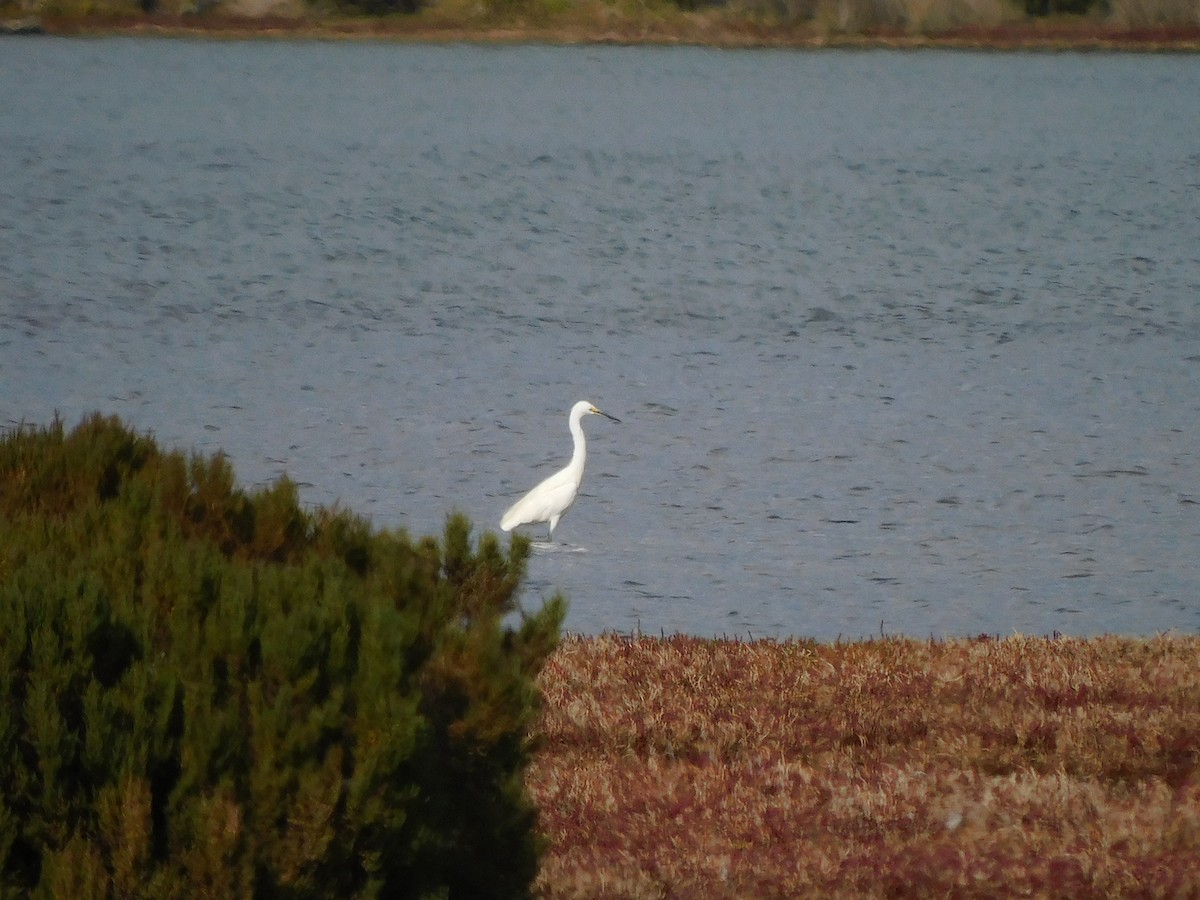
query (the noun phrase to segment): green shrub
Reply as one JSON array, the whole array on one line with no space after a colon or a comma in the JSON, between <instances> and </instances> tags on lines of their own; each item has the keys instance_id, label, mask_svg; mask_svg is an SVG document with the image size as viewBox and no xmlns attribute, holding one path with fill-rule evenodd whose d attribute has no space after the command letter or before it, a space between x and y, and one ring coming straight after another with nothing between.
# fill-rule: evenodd
<instances>
[{"instance_id":1,"label":"green shrub","mask_svg":"<svg viewBox=\"0 0 1200 900\"><path fill-rule=\"evenodd\" d=\"M538 861L535 813L522 784L539 697L534 679L558 639L565 603L556 596L534 615L520 613L515 600L530 545L516 538L506 556L491 533L472 547L467 520L451 516L442 541L377 530L345 511L304 511L287 479L254 494L239 490L225 457L187 458L96 415L73 430L19 428L0 439L0 689L8 702L0 707L0 894L48 897L511 897L527 895Z\"/></svg>"},{"instance_id":2,"label":"green shrub","mask_svg":"<svg viewBox=\"0 0 1200 900\"><path fill-rule=\"evenodd\" d=\"M427 0L334 0L333 7L344 13L353 15L358 14L374 16L386 16L396 14L413 14L422 10L427 4Z\"/></svg>"},{"instance_id":3,"label":"green shrub","mask_svg":"<svg viewBox=\"0 0 1200 900\"><path fill-rule=\"evenodd\" d=\"M1024 0L1024 10L1027 15L1040 17L1063 14L1084 15L1095 9L1108 12L1108 0Z\"/></svg>"}]
</instances>

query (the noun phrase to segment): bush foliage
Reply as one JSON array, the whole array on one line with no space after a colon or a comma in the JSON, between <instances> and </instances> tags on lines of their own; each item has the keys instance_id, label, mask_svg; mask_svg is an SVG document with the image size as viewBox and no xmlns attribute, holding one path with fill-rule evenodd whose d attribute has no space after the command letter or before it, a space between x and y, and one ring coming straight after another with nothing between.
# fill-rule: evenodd
<instances>
[{"instance_id":1,"label":"bush foliage","mask_svg":"<svg viewBox=\"0 0 1200 900\"><path fill-rule=\"evenodd\" d=\"M0 440L0 686L8 702L0 708L0 894L57 897L509 897L527 894L538 864L535 812L522 783L539 696L534 678L557 643L565 603L556 596L534 615L519 612L515 599L530 546L516 539L506 555L489 533L472 548L467 520L451 516L442 542L373 529L349 512L301 509L294 485L285 479L257 493L238 490L228 460L165 452L115 419L92 416L74 430L18 428Z\"/></svg>"}]
</instances>

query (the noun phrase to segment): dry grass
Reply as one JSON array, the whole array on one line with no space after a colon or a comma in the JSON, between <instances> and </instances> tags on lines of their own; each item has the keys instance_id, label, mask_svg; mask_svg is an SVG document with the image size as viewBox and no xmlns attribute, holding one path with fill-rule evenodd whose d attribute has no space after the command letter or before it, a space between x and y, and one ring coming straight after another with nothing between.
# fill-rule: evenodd
<instances>
[{"instance_id":1,"label":"dry grass","mask_svg":"<svg viewBox=\"0 0 1200 900\"><path fill-rule=\"evenodd\" d=\"M567 640L542 673L546 699L538 753L529 778L549 844L538 884L541 897L1055 896L1070 897L1200 897L1200 637L930 641L890 639L844 645L607 637Z\"/></svg>"}]
</instances>

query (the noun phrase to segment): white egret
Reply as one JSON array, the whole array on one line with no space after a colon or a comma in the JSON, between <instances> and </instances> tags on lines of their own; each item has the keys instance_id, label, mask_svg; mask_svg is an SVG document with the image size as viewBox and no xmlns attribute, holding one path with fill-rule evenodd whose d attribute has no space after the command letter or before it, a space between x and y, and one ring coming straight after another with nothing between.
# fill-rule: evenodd
<instances>
[{"instance_id":1,"label":"white egret","mask_svg":"<svg viewBox=\"0 0 1200 900\"><path fill-rule=\"evenodd\" d=\"M572 456L567 466L544 480L509 508L501 520L500 526L503 531L507 532L520 525L549 522L549 541L559 520L575 500L582 478L586 461L586 442L581 423L583 416L593 414L601 415L615 422L621 421L600 410L588 401L580 401L573 406L569 415L569 429L574 441Z\"/></svg>"}]
</instances>

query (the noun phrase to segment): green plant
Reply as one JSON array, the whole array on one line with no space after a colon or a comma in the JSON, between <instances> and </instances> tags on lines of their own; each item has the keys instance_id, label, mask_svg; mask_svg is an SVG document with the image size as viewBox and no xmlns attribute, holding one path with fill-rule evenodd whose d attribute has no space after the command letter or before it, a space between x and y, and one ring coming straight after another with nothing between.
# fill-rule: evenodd
<instances>
[{"instance_id":1,"label":"green plant","mask_svg":"<svg viewBox=\"0 0 1200 900\"><path fill-rule=\"evenodd\" d=\"M346 13L379 16L385 16L399 13L404 14L415 14L427 6L426 0L334 0L333 6Z\"/></svg>"},{"instance_id":2,"label":"green plant","mask_svg":"<svg viewBox=\"0 0 1200 900\"><path fill-rule=\"evenodd\" d=\"M1027 15L1034 16L1045 16L1063 14L1084 15L1096 8L1106 12L1108 8L1108 0L1024 0L1024 9Z\"/></svg>"},{"instance_id":3,"label":"green plant","mask_svg":"<svg viewBox=\"0 0 1200 900\"><path fill-rule=\"evenodd\" d=\"M0 708L0 892L53 897L332 897L522 896L537 872L536 814L522 783L539 696L534 679L556 644L565 604L558 596L529 616L515 604L529 543L515 538L507 555L489 533L473 547L465 518L450 516L442 541L375 529L349 512L301 509L295 487L285 479L255 494L238 490L228 460L168 453L114 419L92 416L67 435L61 425L17 429L0 440L0 687L9 702Z\"/></svg>"}]
</instances>

